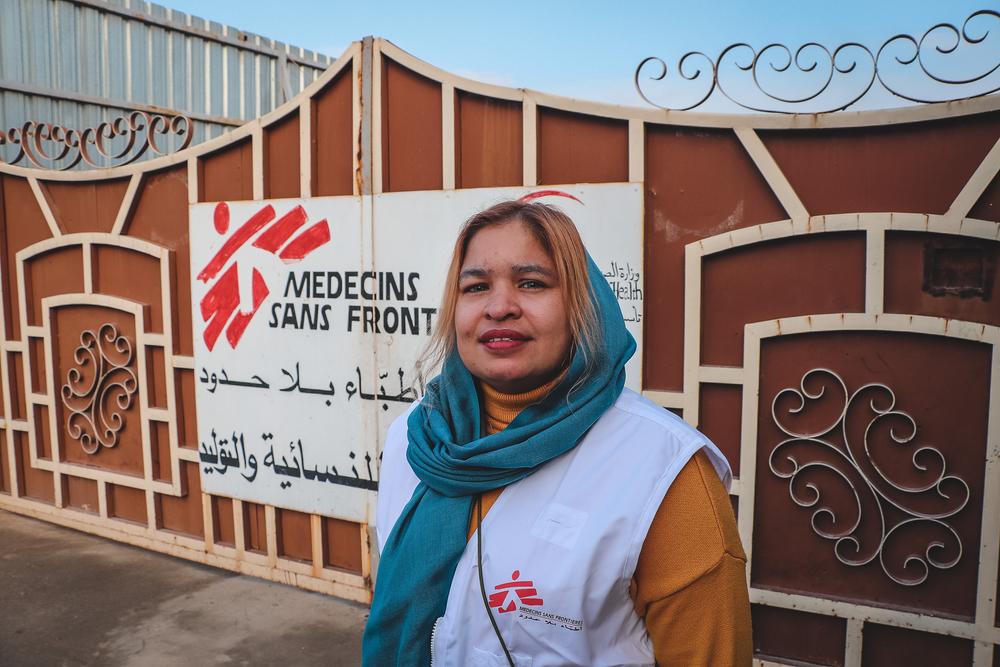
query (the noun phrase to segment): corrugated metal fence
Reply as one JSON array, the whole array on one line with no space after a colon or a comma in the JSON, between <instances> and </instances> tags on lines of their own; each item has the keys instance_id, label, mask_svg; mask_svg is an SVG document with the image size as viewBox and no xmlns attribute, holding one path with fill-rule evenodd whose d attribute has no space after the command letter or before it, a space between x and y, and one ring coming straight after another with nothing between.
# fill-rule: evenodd
<instances>
[{"instance_id":1,"label":"corrugated metal fence","mask_svg":"<svg viewBox=\"0 0 1000 667\"><path fill-rule=\"evenodd\" d=\"M268 112L297 94L333 62L333 58L140 0L0 0L0 132L33 120L83 130L135 110L187 115L194 121L193 144L203 141Z\"/></svg>"}]
</instances>

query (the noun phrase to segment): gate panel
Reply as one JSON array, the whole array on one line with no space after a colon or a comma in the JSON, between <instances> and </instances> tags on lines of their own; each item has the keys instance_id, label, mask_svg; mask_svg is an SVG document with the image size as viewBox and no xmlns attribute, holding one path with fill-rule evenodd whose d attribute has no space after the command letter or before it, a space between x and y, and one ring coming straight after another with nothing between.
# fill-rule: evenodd
<instances>
[{"instance_id":1,"label":"gate panel","mask_svg":"<svg viewBox=\"0 0 1000 667\"><path fill-rule=\"evenodd\" d=\"M742 366L744 323L773 319L806 313L847 312L863 312L865 308L864 274L865 256L865 238L859 232L798 237L756 244L712 255L705 259L702 270L701 363L711 365Z\"/></svg>"},{"instance_id":2,"label":"gate panel","mask_svg":"<svg viewBox=\"0 0 1000 667\"><path fill-rule=\"evenodd\" d=\"M99 509L98 490L97 481L68 475L63 477L63 496L68 506L93 515L98 514Z\"/></svg>"},{"instance_id":3,"label":"gate panel","mask_svg":"<svg viewBox=\"0 0 1000 667\"><path fill-rule=\"evenodd\" d=\"M873 667L887 665L933 665L937 667L958 667L972 664L973 654L973 643L968 640L919 632L876 624L870 623L864 625L863 655L861 667Z\"/></svg>"},{"instance_id":4,"label":"gate panel","mask_svg":"<svg viewBox=\"0 0 1000 667\"><path fill-rule=\"evenodd\" d=\"M8 338L17 339L21 338L20 321L18 316L20 297L14 274L16 253L34 243L50 237L54 234L46 221L27 179L4 175L0 180L0 190L2 188L4 248L2 271L4 290L4 319L7 329Z\"/></svg>"},{"instance_id":5,"label":"gate panel","mask_svg":"<svg viewBox=\"0 0 1000 667\"><path fill-rule=\"evenodd\" d=\"M841 667L845 664L844 647L846 640L846 621L838 618L760 605L752 605L752 617L755 653L762 659L793 659L809 665L822 665L828 667Z\"/></svg>"},{"instance_id":6,"label":"gate panel","mask_svg":"<svg viewBox=\"0 0 1000 667\"><path fill-rule=\"evenodd\" d=\"M921 610L972 621L975 615L983 486L982 462L985 458L992 347L981 343L912 334L844 332L793 335L766 339L761 348L753 544L754 553L751 583L757 587L829 597L846 598L859 604ZM929 563L904 562L909 554ZM874 382L882 386L855 393ZM842 380L851 399L845 396L837 378ZM791 440L815 432L814 439Z\"/></svg>"},{"instance_id":7,"label":"gate panel","mask_svg":"<svg viewBox=\"0 0 1000 667\"><path fill-rule=\"evenodd\" d=\"M39 184L53 213L64 233L71 233L91 231L102 232L110 232L114 224L122 201L128 188L129 180L126 178L86 183L63 183L55 181L43 182Z\"/></svg>"},{"instance_id":8,"label":"gate panel","mask_svg":"<svg viewBox=\"0 0 1000 667\"><path fill-rule=\"evenodd\" d=\"M628 167L628 123L624 120L617 120L540 107L537 110L538 146L537 151L537 171L539 184L625 182L629 180Z\"/></svg>"},{"instance_id":9,"label":"gate panel","mask_svg":"<svg viewBox=\"0 0 1000 667\"><path fill-rule=\"evenodd\" d=\"M200 158L198 162L198 201L227 201L249 199L253 199L253 153L251 139L246 139Z\"/></svg>"},{"instance_id":10,"label":"gate panel","mask_svg":"<svg viewBox=\"0 0 1000 667\"><path fill-rule=\"evenodd\" d=\"M522 107L520 103L457 91L455 96L456 170L456 188L465 188L513 186L522 184L523 138Z\"/></svg>"},{"instance_id":11,"label":"gate panel","mask_svg":"<svg viewBox=\"0 0 1000 667\"><path fill-rule=\"evenodd\" d=\"M382 58L381 65L382 76L381 81L382 126L381 130L382 162L382 191L438 190L442 188L442 104L440 84L416 73L388 58Z\"/></svg>"},{"instance_id":12,"label":"gate panel","mask_svg":"<svg viewBox=\"0 0 1000 667\"><path fill-rule=\"evenodd\" d=\"M645 139L645 260L646 336L658 344L646 347L643 369L644 384L647 388L680 390L683 384L684 297L684 246L701 238L743 227L786 218L786 213L731 130L682 128L647 124Z\"/></svg>"},{"instance_id":13,"label":"gate panel","mask_svg":"<svg viewBox=\"0 0 1000 667\"><path fill-rule=\"evenodd\" d=\"M812 215L876 211L893 211L944 214L1000 136L1000 122L995 117L983 115L977 117L941 120L930 124L887 125L807 132L761 132L760 137Z\"/></svg>"},{"instance_id":14,"label":"gate panel","mask_svg":"<svg viewBox=\"0 0 1000 667\"><path fill-rule=\"evenodd\" d=\"M25 497L50 504L54 503L55 498L53 486L53 476L51 472L37 468L31 465L28 437L26 433L16 431L13 435L14 452L17 460L16 465L17 483L20 491Z\"/></svg>"},{"instance_id":15,"label":"gate panel","mask_svg":"<svg viewBox=\"0 0 1000 667\"><path fill-rule=\"evenodd\" d=\"M885 239L885 311L900 313L924 313L946 318L972 320L1000 326L1000 310L995 299L1000 295L1000 274L997 270L997 263L1000 258L1000 243L976 238L963 238L950 235L913 232L888 232Z\"/></svg>"},{"instance_id":16,"label":"gate panel","mask_svg":"<svg viewBox=\"0 0 1000 667\"><path fill-rule=\"evenodd\" d=\"M181 485L185 492L180 496L159 493L154 494L157 523L157 527L193 537L204 538L203 513L199 467L196 463L182 461L180 465Z\"/></svg>"},{"instance_id":17,"label":"gate panel","mask_svg":"<svg viewBox=\"0 0 1000 667\"><path fill-rule=\"evenodd\" d=\"M171 250L174 269L170 272L172 296L172 318L177 334L173 338L175 352L186 355L193 354L190 296L190 256L187 225L188 168L184 165L143 175L142 184L137 193L133 211L126 228L129 236L149 241Z\"/></svg>"},{"instance_id":18,"label":"gate panel","mask_svg":"<svg viewBox=\"0 0 1000 667\"><path fill-rule=\"evenodd\" d=\"M292 113L264 129L264 151L263 155L264 169L265 198L290 198L300 196L300 121L298 113Z\"/></svg>"},{"instance_id":19,"label":"gate panel","mask_svg":"<svg viewBox=\"0 0 1000 667\"><path fill-rule=\"evenodd\" d=\"M310 151L312 196L345 195L352 194L355 183L355 159L353 123L353 92L351 71L338 75L311 99L311 140L309 144Z\"/></svg>"}]
</instances>

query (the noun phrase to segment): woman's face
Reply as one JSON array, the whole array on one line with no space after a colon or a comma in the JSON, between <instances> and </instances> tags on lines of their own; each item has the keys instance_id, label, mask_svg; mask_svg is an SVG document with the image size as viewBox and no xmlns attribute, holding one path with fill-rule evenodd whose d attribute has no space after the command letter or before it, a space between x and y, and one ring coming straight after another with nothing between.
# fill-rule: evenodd
<instances>
[{"instance_id":1,"label":"woman's face","mask_svg":"<svg viewBox=\"0 0 1000 667\"><path fill-rule=\"evenodd\" d=\"M472 375L503 393L517 393L536 388L554 378L567 362L572 342L564 300L552 261L541 244L522 222L512 221L483 229L474 235L469 243L461 270L454 322L459 355Z\"/></svg>"}]
</instances>

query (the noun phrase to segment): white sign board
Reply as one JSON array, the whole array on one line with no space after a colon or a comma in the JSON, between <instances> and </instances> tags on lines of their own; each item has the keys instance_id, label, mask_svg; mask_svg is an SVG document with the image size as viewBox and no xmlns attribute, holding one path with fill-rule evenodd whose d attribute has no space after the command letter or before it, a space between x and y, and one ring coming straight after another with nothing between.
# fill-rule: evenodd
<instances>
[{"instance_id":1,"label":"white sign board","mask_svg":"<svg viewBox=\"0 0 1000 667\"><path fill-rule=\"evenodd\" d=\"M380 447L389 423L422 395L423 388L413 369L435 323L449 260L459 227L471 215L499 201L514 199L542 188L491 188L451 191L392 193L366 197L342 197L192 205L190 219L198 430L203 489L209 493L356 521L373 521ZM618 297L629 329L642 344L642 195L638 184L567 185L550 188L575 197L551 196L537 200L557 205L574 219L588 249ZM628 366L628 386L640 389L641 348Z\"/></svg>"}]
</instances>

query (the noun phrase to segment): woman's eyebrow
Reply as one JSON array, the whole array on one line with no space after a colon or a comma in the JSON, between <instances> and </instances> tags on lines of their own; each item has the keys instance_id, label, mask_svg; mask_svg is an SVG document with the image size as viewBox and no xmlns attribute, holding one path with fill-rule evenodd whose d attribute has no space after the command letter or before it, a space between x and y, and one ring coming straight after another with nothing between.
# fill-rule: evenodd
<instances>
[{"instance_id":1,"label":"woman's eyebrow","mask_svg":"<svg viewBox=\"0 0 1000 667\"><path fill-rule=\"evenodd\" d=\"M485 278L488 274L486 269L478 267L470 267L461 271L459 277L460 280L466 278Z\"/></svg>"},{"instance_id":2,"label":"woman's eyebrow","mask_svg":"<svg viewBox=\"0 0 1000 667\"><path fill-rule=\"evenodd\" d=\"M521 274L536 273L551 277L554 275L553 271L543 266L536 264L520 264L518 265L512 265L512 271L516 274Z\"/></svg>"}]
</instances>

